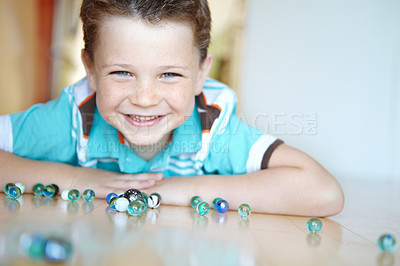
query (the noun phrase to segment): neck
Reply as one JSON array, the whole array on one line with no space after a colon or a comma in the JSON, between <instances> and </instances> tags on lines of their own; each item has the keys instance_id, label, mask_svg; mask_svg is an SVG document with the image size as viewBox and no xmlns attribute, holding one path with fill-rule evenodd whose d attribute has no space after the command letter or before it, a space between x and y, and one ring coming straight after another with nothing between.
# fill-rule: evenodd
<instances>
[{"instance_id":1,"label":"neck","mask_svg":"<svg viewBox=\"0 0 400 266\"><path fill-rule=\"evenodd\" d=\"M148 145L137 145L129 143L130 148L141 158L147 161L151 160L166 147L168 146L170 139L171 134L165 136L158 142L154 144Z\"/></svg>"}]
</instances>

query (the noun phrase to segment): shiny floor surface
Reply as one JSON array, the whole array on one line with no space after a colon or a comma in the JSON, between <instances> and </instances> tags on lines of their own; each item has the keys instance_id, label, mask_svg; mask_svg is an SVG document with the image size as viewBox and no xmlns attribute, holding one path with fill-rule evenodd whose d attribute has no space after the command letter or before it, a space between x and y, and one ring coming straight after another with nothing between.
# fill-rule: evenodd
<instances>
[{"instance_id":1,"label":"shiny floor surface","mask_svg":"<svg viewBox=\"0 0 400 266\"><path fill-rule=\"evenodd\" d=\"M17 202L0 193L0 265L42 265L47 263L43 258L35 258L26 251L23 235L40 235L44 237L55 237L71 244L71 256L65 261L56 265L230 265L400 265L400 247L391 253L384 253L378 248L377 240L381 234L391 233L400 244L400 184L369 181L351 180L353 181L341 181L346 197L346 205L342 213L333 217L322 219L322 230L316 234L309 233L306 226L307 221L310 217L283 216L252 213L247 220L242 219L236 211L229 211L223 214L211 210L206 216L200 216L189 207L161 206L157 209L148 209L142 216L136 217L110 210L105 200L96 199L88 204L81 199L75 204L64 201L59 197L53 199L28 195L23 195Z\"/></svg>"}]
</instances>

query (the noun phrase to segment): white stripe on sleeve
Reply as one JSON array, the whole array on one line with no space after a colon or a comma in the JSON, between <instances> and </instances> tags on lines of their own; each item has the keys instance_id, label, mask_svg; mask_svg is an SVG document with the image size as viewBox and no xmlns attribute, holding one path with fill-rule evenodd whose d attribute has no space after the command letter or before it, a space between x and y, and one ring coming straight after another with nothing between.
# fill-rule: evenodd
<instances>
[{"instance_id":1,"label":"white stripe on sleeve","mask_svg":"<svg viewBox=\"0 0 400 266\"><path fill-rule=\"evenodd\" d=\"M271 135L265 134L263 134L253 145L250 150L249 155L249 157L247 163L247 172L250 173L260 170L263 157L265 153L268 148L276 139L276 137Z\"/></svg>"},{"instance_id":2,"label":"white stripe on sleeve","mask_svg":"<svg viewBox=\"0 0 400 266\"><path fill-rule=\"evenodd\" d=\"M13 142L12 127L11 122L10 115L3 115L5 116L0 116L0 149L12 153L13 151Z\"/></svg>"}]
</instances>

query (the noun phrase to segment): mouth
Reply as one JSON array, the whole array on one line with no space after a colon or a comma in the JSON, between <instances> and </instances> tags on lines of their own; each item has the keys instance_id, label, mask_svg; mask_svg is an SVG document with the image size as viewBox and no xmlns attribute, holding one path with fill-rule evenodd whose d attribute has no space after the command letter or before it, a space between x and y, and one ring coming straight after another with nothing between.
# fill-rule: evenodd
<instances>
[{"instance_id":1,"label":"mouth","mask_svg":"<svg viewBox=\"0 0 400 266\"><path fill-rule=\"evenodd\" d=\"M139 127L148 127L153 126L159 123L165 116L166 115L157 115L145 116L128 114L124 116L128 117L127 118L127 121L134 126Z\"/></svg>"},{"instance_id":2,"label":"mouth","mask_svg":"<svg viewBox=\"0 0 400 266\"><path fill-rule=\"evenodd\" d=\"M133 120L139 122L144 122L153 120L158 118L161 116L145 116L131 115L127 115Z\"/></svg>"}]
</instances>

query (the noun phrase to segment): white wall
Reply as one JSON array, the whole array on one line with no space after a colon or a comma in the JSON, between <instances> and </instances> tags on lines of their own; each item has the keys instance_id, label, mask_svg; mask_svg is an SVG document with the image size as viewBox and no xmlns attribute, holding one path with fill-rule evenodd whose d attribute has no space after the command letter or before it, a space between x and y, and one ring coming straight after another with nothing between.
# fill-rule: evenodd
<instances>
[{"instance_id":1,"label":"white wall","mask_svg":"<svg viewBox=\"0 0 400 266\"><path fill-rule=\"evenodd\" d=\"M239 115L249 123L278 136L288 144L301 149L315 158L332 173L339 178L355 177L365 179L400 179L400 0L249 0L241 95Z\"/></svg>"}]
</instances>

